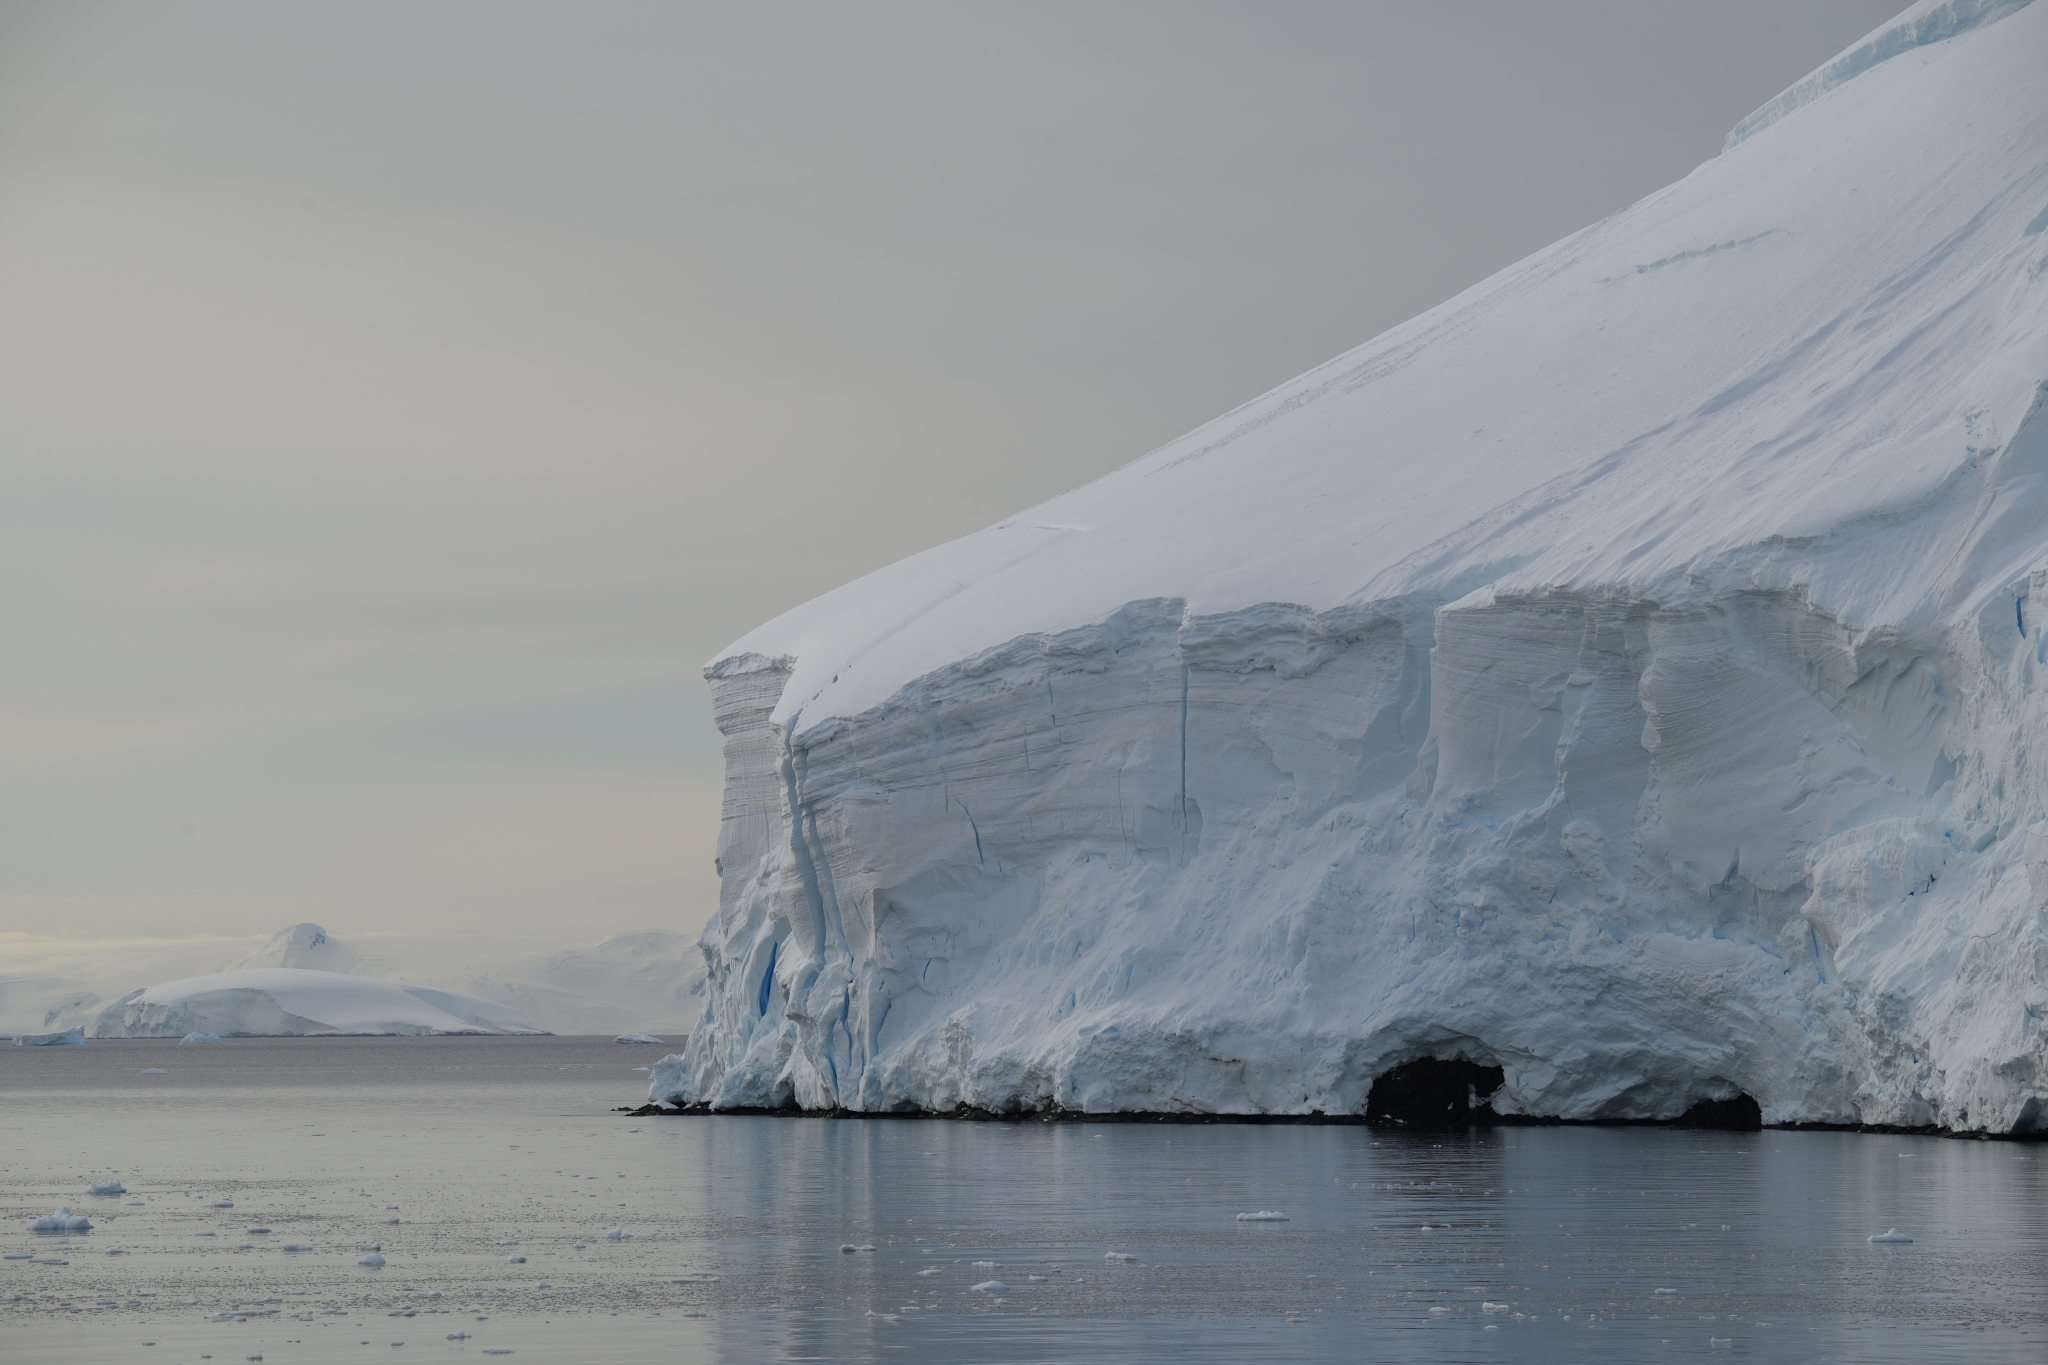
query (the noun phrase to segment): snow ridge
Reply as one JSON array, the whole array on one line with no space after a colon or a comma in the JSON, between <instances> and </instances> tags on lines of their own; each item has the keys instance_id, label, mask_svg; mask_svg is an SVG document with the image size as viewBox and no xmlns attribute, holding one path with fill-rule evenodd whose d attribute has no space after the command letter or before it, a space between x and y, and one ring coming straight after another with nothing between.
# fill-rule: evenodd
<instances>
[{"instance_id":1,"label":"snow ridge","mask_svg":"<svg viewBox=\"0 0 2048 1365\"><path fill-rule=\"evenodd\" d=\"M1726 139L1725 148L1731 148L1800 107L1819 98L1879 64L1920 47L1946 40L2006 17L2029 4L2032 0L1923 0L1785 90L1736 125Z\"/></svg>"}]
</instances>

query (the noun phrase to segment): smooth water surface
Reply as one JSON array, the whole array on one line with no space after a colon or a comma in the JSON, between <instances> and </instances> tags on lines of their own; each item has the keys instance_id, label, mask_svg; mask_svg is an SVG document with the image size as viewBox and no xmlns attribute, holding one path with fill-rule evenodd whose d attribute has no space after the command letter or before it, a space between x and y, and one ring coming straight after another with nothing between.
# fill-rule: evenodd
<instances>
[{"instance_id":1,"label":"smooth water surface","mask_svg":"<svg viewBox=\"0 0 2048 1365\"><path fill-rule=\"evenodd\" d=\"M316 1362L502 1356L521 1362L986 1361L1549 1361L1732 1358L1769 1361L2040 1361L2048 1358L2048 1146L1839 1134L1724 1134L1632 1129L1517 1129L1418 1137L1361 1128L626 1117L660 1048L570 1038L242 1039L211 1048L131 1039L68 1049L0 1049L0 1251L67 1263L0 1261L0 1356L10 1362ZM27 1223L64 1202L94 1219L88 1235L30 1234ZM1893 1226L1916 1240L1894 1247L1865 1240ZM112 1177L130 1193L93 1198L86 1186ZM1239 1222L1258 1210L1286 1213L1286 1222ZM374 1243L387 1265L356 1264Z\"/></svg>"}]
</instances>

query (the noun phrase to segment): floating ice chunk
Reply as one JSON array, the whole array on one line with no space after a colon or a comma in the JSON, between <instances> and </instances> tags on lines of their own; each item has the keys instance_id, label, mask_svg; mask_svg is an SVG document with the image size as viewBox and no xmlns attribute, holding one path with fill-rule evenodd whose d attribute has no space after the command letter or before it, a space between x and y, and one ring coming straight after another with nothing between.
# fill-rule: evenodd
<instances>
[{"instance_id":1,"label":"floating ice chunk","mask_svg":"<svg viewBox=\"0 0 2048 1365\"><path fill-rule=\"evenodd\" d=\"M506 1264L525 1264L527 1258L522 1255L510 1255L505 1258Z\"/></svg>"},{"instance_id":2,"label":"floating ice chunk","mask_svg":"<svg viewBox=\"0 0 2048 1365\"><path fill-rule=\"evenodd\" d=\"M115 1256L127 1254L123 1248L115 1247L109 1247L102 1253L108 1256Z\"/></svg>"},{"instance_id":3,"label":"floating ice chunk","mask_svg":"<svg viewBox=\"0 0 2048 1365\"><path fill-rule=\"evenodd\" d=\"M515 1247L519 1245L517 1239L501 1239L496 1244L501 1247Z\"/></svg>"},{"instance_id":4,"label":"floating ice chunk","mask_svg":"<svg viewBox=\"0 0 2048 1365\"><path fill-rule=\"evenodd\" d=\"M387 1205L383 1207L388 1211L398 1210L399 1206L397 1205Z\"/></svg>"},{"instance_id":5,"label":"floating ice chunk","mask_svg":"<svg viewBox=\"0 0 2048 1365\"><path fill-rule=\"evenodd\" d=\"M626 1232L619 1228L608 1230L605 1236L609 1239L616 1241L626 1240L631 1238L632 1234Z\"/></svg>"},{"instance_id":6,"label":"floating ice chunk","mask_svg":"<svg viewBox=\"0 0 2048 1365\"><path fill-rule=\"evenodd\" d=\"M180 1044L220 1044L224 1040L219 1036L214 1034L201 1032L188 1033L179 1039Z\"/></svg>"},{"instance_id":7,"label":"floating ice chunk","mask_svg":"<svg viewBox=\"0 0 2048 1365\"><path fill-rule=\"evenodd\" d=\"M991 1260L979 1260L971 1263L971 1268L986 1269L990 1269L1001 1268L1001 1263L995 1262Z\"/></svg>"},{"instance_id":8,"label":"floating ice chunk","mask_svg":"<svg viewBox=\"0 0 2048 1365\"><path fill-rule=\"evenodd\" d=\"M36 1264L62 1266L69 1265L68 1260L52 1257L32 1257L29 1263Z\"/></svg>"},{"instance_id":9,"label":"floating ice chunk","mask_svg":"<svg viewBox=\"0 0 2048 1365\"><path fill-rule=\"evenodd\" d=\"M125 1207L144 1207L144 1201L138 1200L129 1200L125 1202Z\"/></svg>"},{"instance_id":10,"label":"floating ice chunk","mask_svg":"<svg viewBox=\"0 0 2048 1365\"><path fill-rule=\"evenodd\" d=\"M665 1041L643 1032L634 1032L615 1037L614 1042L620 1044L660 1044Z\"/></svg>"},{"instance_id":11,"label":"floating ice chunk","mask_svg":"<svg viewBox=\"0 0 2048 1365\"><path fill-rule=\"evenodd\" d=\"M1892 1228L1881 1234L1873 1235L1868 1238L1868 1242L1878 1244L1911 1244L1914 1238L1898 1233L1896 1229Z\"/></svg>"},{"instance_id":12,"label":"floating ice chunk","mask_svg":"<svg viewBox=\"0 0 2048 1365\"><path fill-rule=\"evenodd\" d=\"M17 1035L12 1040L17 1047L41 1046L66 1046L81 1045L85 1042L83 1026L53 1033Z\"/></svg>"},{"instance_id":13,"label":"floating ice chunk","mask_svg":"<svg viewBox=\"0 0 2048 1365\"><path fill-rule=\"evenodd\" d=\"M839 1246L839 1251L843 1254L854 1254L858 1249L857 1244L847 1243Z\"/></svg>"},{"instance_id":14,"label":"floating ice chunk","mask_svg":"<svg viewBox=\"0 0 2048 1365\"><path fill-rule=\"evenodd\" d=\"M537 1291L551 1290L553 1287L551 1283L547 1282L539 1282L534 1286Z\"/></svg>"},{"instance_id":15,"label":"floating ice chunk","mask_svg":"<svg viewBox=\"0 0 2048 1365\"><path fill-rule=\"evenodd\" d=\"M1675 1288L1657 1288L1652 1291L1656 1295L1675 1296L1681 1292Z\"/></svg>"},{"instance_id":16,"label":"floating ice chunk","mask_svg":"<svg viewBox=\"0 0 2048 1365\"><path fill-rule=\"evenodd\" d=\"M1452 1311L1449 1307L1443 1306L1432 1306L1427 1310L1430 1315L1447 1315Z\"/></svg>"},{"instance_id":17,"label":"floating ice chunk","mask_svg":"<svg viewBox=\"0 0 2048 1365\"><path fill-rule=\"evenodd\" d=\"M943 1270L939 1267L935 1266L916 1272L919 1277L927 1277L939 1275Z\"/></svg>"},{"instance_id":18,"label":"floating ice chunk","mask_svg":"<svg viewBox=\"0 0 2048 1365\"><path fill-rule=\"evenodd\" d=\"M7 1253L0 1259L11 1260L27 1260L31 1257L30 1253L23 1252L21 1253Z\"/></svg>"},{"instance_id":19,"label":"floating ice chunk","mask_svg":"<svg viewBox=\"0 0 2048 1365\"><path fill-rule=\"evenodd\" d=\"M461 1341L469 1339L471 1334L458 1330L458 1331L447 1333L445 1339L451 1341Z\"/></svg>"},{"instance_id":20,"label":"floating ice chunk","mask_svg":"<svg viewBox=\"0 0 2048 1365\"><path fill-rule=\"evenodd\" d=\"M386 1260L379 1254L373 1252L360 1257L357 1263L359 1266L375 1268L385 1266Z\"/></svg>"},{"instance_id":21,"label":"floating ice chunk","mask_svg":"<svg viewBox=\"0 0 2048 1365\"><path fill-rule=\"evenodd\" d=\"M1256 1212L1241 1213L1236 1216L1236 1221L1243 1222L1279 1222L1290 1221L1289 1215L1279 1211L1265 1210Z\"/></svg>"},{"instance_id":22,"label":"floating ice chunk","mask_svg":"<svg viewBox=\"0 0 2048 1365\"><path fill-rule=\"evenodd\" d=\"M998 1280L993 1279L976 1284L971 1287L973 1292L1003 1293L1008 1292L1009 1286Z\"/></svg>"},{"instance_id":23,"label":"floating ice chunk","mask_svg":"<svg viewBox=\"0 0 2048 1365\"><path fill-rule=\"evenodd\" d=\"M212 1230L202 1230L195 1234L197 1237L214 1237L218 1234Z\"/></svg>"},{"instance_id":24,"label":"floating ice chunk","mask_svg":"<svg viewBox=\"0 0 2048 1365\"><path fill-rule=\"evenodd\" d=\"M80 1232L92 1230L92 1223L83 1215L73 1214L68 1206L59 1206L53 1214L40 1217L30 1223L30 1230L36 1232Z\"/></svg>"},{"instance_id":25,"label":"floating ice chunk","mask_svg":"<svg viewBox=\"0 0 2048 1365\"><path fill-rule=\"evenodd\" d=\"M233 1201L229 1200L217 1200L209 1203L208 1207L218 1209L226 1209L235 1207Z\"/></svg>"},{"instance_id":26,"label":"floating ice chunk","mask_svg":"<svg viewBox=\"0 0 2048 1365\"><path fill-rule=\"evenodd\" d=\"M395 1225L400 1223L400 1218L396 1216L388 1216L381 1220L385 1225Z\"/></svg>"},{"instance_id":27,"label":"floating ice chunk","mask_svg":"<svg viewBox=\"0 0 2048 1365\"><path fill-rule=\"evenodd\" d=\"M281 1250L288 1252L308 1252L314 1249L310 1244L287 1242L282 1245Z\"/></svg>"},{"instance_id":28,"label":"floating ice chunk","mask_svg":"<svg viewBox=\"0 0 2048 1365\"><path fill-rule=\"evenodd\" d=\"M1502 1302L1482 1301L1481 1308L1482 1313L1489 1314L1497 1314L1509 1312L1512 1304Z\"/></svg>"},{"instance_id":29,"label":"floating ice chunk","mask_svg":"<svg viewBox=\"0 0 2048 1365\"><path fill-rule=\"evenodd\" d=\"M577 1250L581 1250L586 1249L586 1244L580 1241L579 1241L572 1244L572 1249Z\"/></svg>"},{"instance_id":30,"label":"floating ice chunk","mask_svg":"<svg viewBox=\"0 0 2048 1365\"><path fill-rule=\"evenodd\" d=\"M15 1302L22 1301L26 1296L19 1293L10 1293L0 1296L0 1302Z\"/></svg>"},{"instance_id":31,"label":"floating ice chunk","mask_svg":"<svg viewBox=\"0 0 2048 1365\"><path fill-rule=\"evenodd\" d=\"M91 1185L87 1191L88 1195L103 1196L114 1196L128 1193L126 1187L119 1179Z\"/></svg>"},{"instance_id":32,"label":"floating ice chunk","mask_svg":"<svg viewBox=\"0 0 2048 1365\"><path fill-rule=\"evenodd\" d=\"M250 1235L257 1235L268 1234L273 1230L268 1227L260 1225L250 1225L245 1228L245 1234Z\"/></svg>"},{"instance_id":33,"label":"floating ice chunk","mask_svg":"<svg viewBox=\"0 0 2048 1365\"><path fill-rule=\"evenodd\" d=\"M1115 1251L1105 1252L1103 1260L1113 1262L1136 1262L1139 1258L1133 1253Z\"/></svg>"}]
</instances>

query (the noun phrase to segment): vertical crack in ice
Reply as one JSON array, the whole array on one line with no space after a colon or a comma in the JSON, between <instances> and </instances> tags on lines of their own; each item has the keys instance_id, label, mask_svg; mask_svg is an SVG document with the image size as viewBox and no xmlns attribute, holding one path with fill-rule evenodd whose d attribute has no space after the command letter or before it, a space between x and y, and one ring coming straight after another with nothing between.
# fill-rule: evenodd
<instances>
[{"instance_id":1,"label":"vertical crack in ice","mask_svg":"<svg viewBox=\"0 0 2048 1365\"><path fill-rule=\"evenodd\" d=\"M1181 685L1179 729L1179 788L1176 813L1179 844L1179 862L1184 865L1187 861L1187 743L1190 677L1190 668L1184 662L1181 669Z\"/></svg>"}]
</instances>

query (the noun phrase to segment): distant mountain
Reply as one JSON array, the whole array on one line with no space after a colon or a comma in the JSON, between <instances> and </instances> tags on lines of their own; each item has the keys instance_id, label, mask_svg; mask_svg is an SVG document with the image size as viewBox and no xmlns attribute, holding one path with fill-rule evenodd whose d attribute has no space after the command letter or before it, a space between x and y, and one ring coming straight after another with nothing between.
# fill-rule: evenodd
<instances>
[{"instance_id":1,"label":"distant mountain","mask_svg":"<svg viewBox=\"0 0 2048 1365\"><path fill-rule=\"evenodd\" d=\"M669 1037L687 1034L701 1010L702 958L693 941L684 935L655 931L624 933L601 940L438 934L370 934L341 941L316 924L301 922L264 939L202 939L57 941L0 938L0 1033L28 1033L93 1024L110 1002L148 984L221 972L269 968L296 968L380 979L503 1002L549 1033L609 1036L646 1029Z\"/></svg>"},{"instance_id":2,"label":"distant mountain","mask_svg":"<svg viewBox=\"0 0 2048 1365\"><path fill-rule=\"evenodd\" d=\"M126 994L99 1014L92 1031L96 1038L182 1038L193 1033L224 1037L465 1034L528 1035L545 1033L517 1011L489 999L334 972L288 967L260 967L211 974L149 986Z\"/></svg>"}]
</instances>

